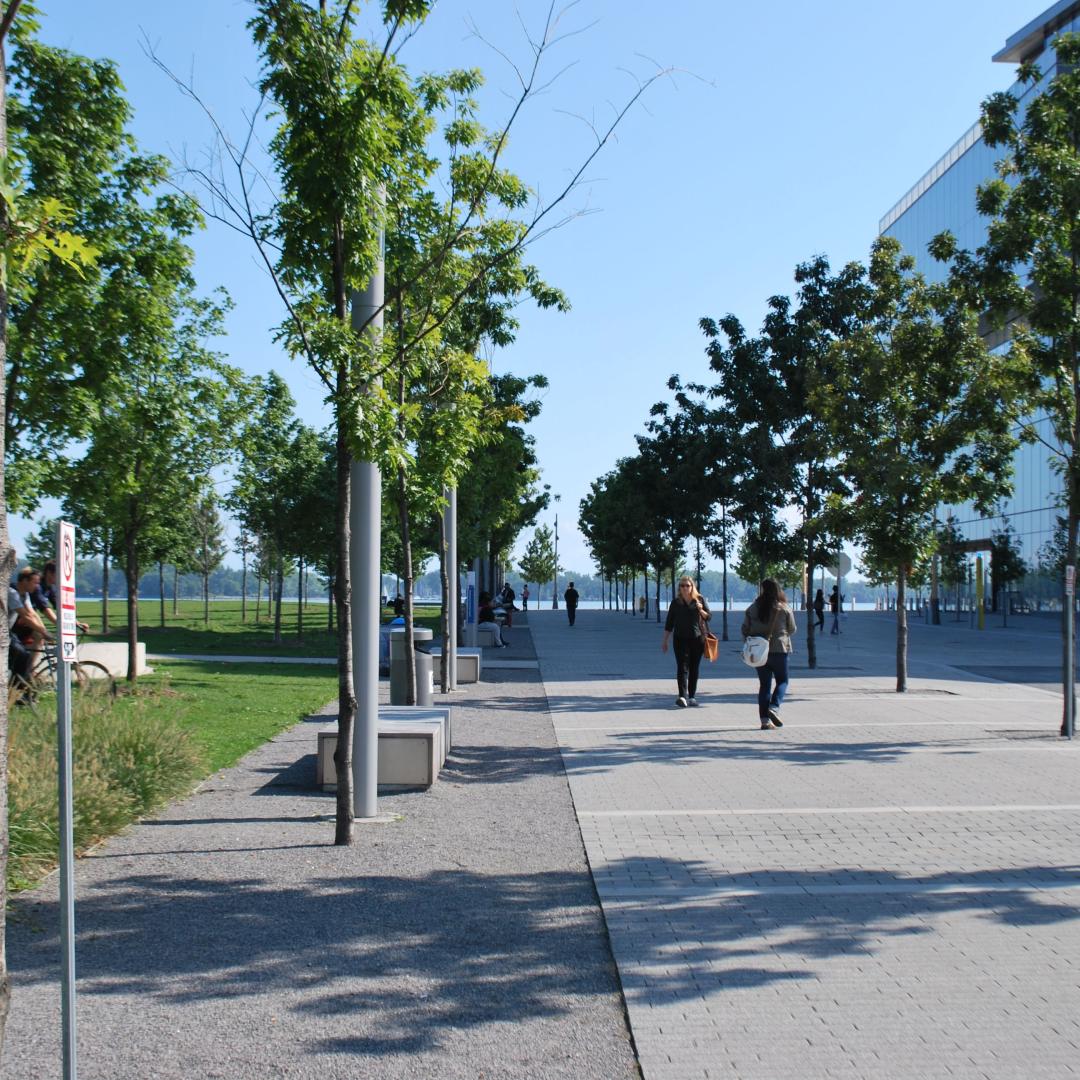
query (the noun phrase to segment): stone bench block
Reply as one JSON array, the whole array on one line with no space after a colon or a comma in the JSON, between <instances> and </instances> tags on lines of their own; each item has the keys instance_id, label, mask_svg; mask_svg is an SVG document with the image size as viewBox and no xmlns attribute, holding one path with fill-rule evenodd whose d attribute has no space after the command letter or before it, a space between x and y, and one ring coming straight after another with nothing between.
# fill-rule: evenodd
<instances>
[{"instance_id":1,"label":"stone bench block","mask_svg":"<svg viewBox=\"0 0 1080 1080\"><path fill-rule=\"evenodd\" d=\"M459 684L475 683L479 681L481 669L482 649L459 646L457 650L457 680ZM440 646L435 646L430 651L434 658L433 665L433 673L435 682L440 683L441 661L442 650Z\"/></svg>"},{"instance_id":2,"label":"stone bench block","mask_svg":"<svg viewBox=\"0 0 1080 1080\"><path fill-rule=\"evenodd\" d=\"M114 677L121 678L126 677L128 661L127 644L122 642L105 642L83 641L78 647L78 656L80 660L93 661L103 664ZM146 662L146 644L138 641L136 651L137 674L141 675L149 672Z\"/></svg>"},{"instance_id":3,"label":"stone bench block","mask_svg":"<svg viewBox=\"0 0 1080 1080\"><path fill-rule=\"evenodd\" d=\"M382 787L400 788L429 787L437 777L451 746L451 711L449 707L435 708L400 706L381 706L379 710L378 753L378 784ZM333 759L337 744L337 721L318 730L316 769L316 783L323 791L336 790L336 770Z\"/></svg>"}]
</instances>

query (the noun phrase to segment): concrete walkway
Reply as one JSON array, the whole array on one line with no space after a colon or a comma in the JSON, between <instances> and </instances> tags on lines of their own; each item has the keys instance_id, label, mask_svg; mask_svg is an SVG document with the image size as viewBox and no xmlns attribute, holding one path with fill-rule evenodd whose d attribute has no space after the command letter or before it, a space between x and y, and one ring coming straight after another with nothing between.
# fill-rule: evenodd
<instances>
[{"instance_id":1,"label":"concrete walkway","mask_svg":"<svg viewBox=\"0 0 1080 1080\"><path fill-rule=\"evenodd\" d=\"M845 617L843 635L819 640L821 668L810 673L800 639L781 731L758 729L755 674L737 659L737 615L718 663L706 666L698 709L675 709L674 659L659 654L660 628L628 615L582 611L573 630L556 613L532 616L534 642L592 872L600 894L645 1079L868 1077L1060 1078L1080 1073L1080 748L1060 739L1054 625L1043 619L979 633L957 623L912 626L910 693L894 694L895 622L884 613Z\"/></svg>"},{"instance_id":2,"label":"concrete walkway","mask_svg":"<svg viewBox=\"0 0 1080 1080\"><path fill-rule=\"evenodd\" d=\"M326 715L301 723L206 782L199 790L80 859L76 873L79 1075L85 1080L309 1078L315 1080L632 1080L639 1078L614 965L537 671L487 672L484 681L453 696L455 748L432 790L382 796L379 809L400 816L391 824L359 826L354 848L332 847L334 799L314 787L315 736ZM7 949L14 979L11 1015L0 1073L7 1080L50 1080L60 1075L57 886L54 877L12 903ZM513 648L499 653L523 663L534 659L527 629L515 626Z\"/></svg>"}]
</instances>

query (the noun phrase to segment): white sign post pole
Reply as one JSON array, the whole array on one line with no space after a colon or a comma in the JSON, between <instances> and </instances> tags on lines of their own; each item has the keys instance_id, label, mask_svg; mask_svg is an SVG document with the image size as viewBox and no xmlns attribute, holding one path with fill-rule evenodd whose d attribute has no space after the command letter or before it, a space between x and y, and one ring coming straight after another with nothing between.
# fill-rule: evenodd
<instances>
[{"instance_id":1,"label":"white sign post pole","mask_svg":"<svg viewBox=\"0 0 1080 1080\"><path fill-rule=\"evenodd\" d=\"M56 557L59 591L59 630L57 682L58 699L59 859L62 961L61 983L62 993L62 1056L64 1080L76 1080L76 1061L75 957L73 852L73 810L71 690L71 663L76 657L77 629L75 619L75 528L69 523L61 521L57 524Z\"/></svg>"}]
</instances>

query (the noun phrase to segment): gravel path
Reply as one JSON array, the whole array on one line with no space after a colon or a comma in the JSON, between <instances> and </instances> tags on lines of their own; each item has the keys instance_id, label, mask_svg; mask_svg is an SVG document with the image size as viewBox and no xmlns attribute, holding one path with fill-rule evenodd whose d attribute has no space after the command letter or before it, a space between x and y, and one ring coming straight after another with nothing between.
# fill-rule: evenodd
<instances>
[{"instance_id":1,"label":"gravel path","mask_svg":"<svg viewBox=\"0 0 1080 1080\"><path fill-rule=\"evenodd\" d=\"M326 716L303 722L207 782L198 792L101 847L77 867L79 1073L86 1080L129 1077L560 1078L611 1080L639 1077L618 981L539 676L535 671L496 671L454 697L456 746L439 783L429 791L385 796L379 809L402 815L394 824L362 826L352 849L332 847L333 796L314 791L315 732ZM59 1076L58 920L55 878L14 902L7 941L15 989L2 1070L8 1080ZM526 628L515 626L513 656L534 657Z\"/></svg>"}]
</instances>

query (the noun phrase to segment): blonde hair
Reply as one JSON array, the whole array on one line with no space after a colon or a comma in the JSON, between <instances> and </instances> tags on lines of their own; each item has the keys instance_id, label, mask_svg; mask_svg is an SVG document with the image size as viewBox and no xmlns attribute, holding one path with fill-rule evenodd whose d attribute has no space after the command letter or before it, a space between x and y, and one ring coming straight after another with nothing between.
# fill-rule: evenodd
<instances>
[{"instance_id":1,"label":"blonde hair","mask_svg":"<svg viewBox=\"0 0 1080 1080\"><path fill-rule=\"evenodd\" d=\"M699 602L703 601L701 595L698 591L695 582L688 576L684 575L679 580L678 584L680 589L685 584L690 585L691 595L691 599ZM677 590L676 598L680 600L682 599L681 595Z\"/></svg>"}]
</instances>

